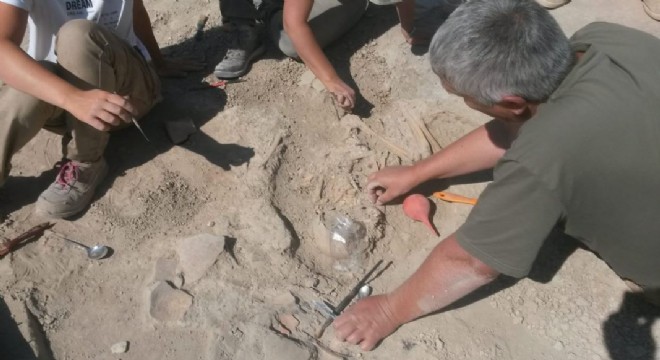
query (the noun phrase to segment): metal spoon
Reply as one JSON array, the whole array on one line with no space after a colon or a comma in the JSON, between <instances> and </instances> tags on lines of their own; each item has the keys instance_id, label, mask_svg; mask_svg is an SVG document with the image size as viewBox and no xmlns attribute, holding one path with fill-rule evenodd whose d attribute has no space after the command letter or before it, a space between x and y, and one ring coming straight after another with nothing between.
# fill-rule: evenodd
<instances>
[{"instance_id":1,"label":"metal spoon","mask_svg":"<svg viewBox=\"0 0 660 360\"><path fill-rule=\"evenodd\" d=\"M363 285L358 291L358 293L357 298L360 299L367 297L370 295L371 295L372 290L371 286L367 285Z\"/></svg>"},{"instance_id":2,"label":"metal spoon","mask_svg":"<svg viewBox=\"0 0 660 360\"><path fill-rule=\"evenodd\" d=\"M71 243L79 247L83 248L86 252L89 259L95 260L99 260L103 258L108 254L109 248L103 245L95 245L91 247L85 245L76 241L67 238L59 234L52 231L46 231L50 234L52 234L61 239Z\"/></svg>"}]
</instances>

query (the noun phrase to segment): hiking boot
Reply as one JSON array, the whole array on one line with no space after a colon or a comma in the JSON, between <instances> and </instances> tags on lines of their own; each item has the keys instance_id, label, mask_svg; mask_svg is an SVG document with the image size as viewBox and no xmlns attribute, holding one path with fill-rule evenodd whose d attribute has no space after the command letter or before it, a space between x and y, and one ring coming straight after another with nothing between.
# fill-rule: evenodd
<instances>
[{"instance_id":1,"label":"hiking boot","mask_svg":"<svg viewBox=\"0 0 660 360\"><path fill-rule=\"evenodd\" d=\"M108 166L105 160L103 158L93 163L84 163L66 159L60 162L55 166L60 168L55 181L40 195L36 205L36 213L42 216L53 218L65 218L70 217L82 211L92 200L95 190L108 173Z\"/></svg>"},{"instance_id":2,"label":"hiking boot","mask_svg":"<svg viewBox=\"0 0 660 360\"><path fill-rule=\"evenodd\" d=\"M568 3L571 0L536 0L540 5L547 9L554 9L562 6Z\"/></svg>"},{"instance_id":3,"label":"hiking boot","mask_svg":"<svg viewBox=\"0 0 660 360\"><path fill-rule=\"evenodd\" d=\"M219 62L215 68L214 73L217 78L226 79L236 78L245 75L248 71L250 65L253 60L264 53L265 48L260 35L259 26L251 24L242 24L235 26L230 26L229 34L231 37L225 57Z\"/></svg>"},{"instance_id":4,"label":"hiking boot","mask_svg":"<svg viewBox=\"0 0 660 360\"><path fill-rule=\"evenodd\" d=\"M657 21L660 21L660 0L643 0L643 6L646 13L653 19Z\"/></svg>"}]
</instances>

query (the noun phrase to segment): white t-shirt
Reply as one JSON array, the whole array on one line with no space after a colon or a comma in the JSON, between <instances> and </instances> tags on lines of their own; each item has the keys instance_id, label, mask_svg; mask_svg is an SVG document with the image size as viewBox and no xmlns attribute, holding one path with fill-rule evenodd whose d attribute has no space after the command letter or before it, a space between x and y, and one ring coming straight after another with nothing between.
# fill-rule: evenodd
<instances>
[{"instance_id":1,"label":"white t-shirt","mask_svg":"<svg viewBox=\"0 0 660 360\"><path fill-rule=\"evenodd\" d=\"M133 28L133 0L0 0L0 2L15 6L29 12L29 35L28 54L36 60L56 61L55 48L55 41L56 35L61 26L69 20L80 19L85 19L93 21L111 30L118 36L133 46L137 46L144 56L149 60L149 54L144 46L134 33Z\"/></svg>"}]
</instances>

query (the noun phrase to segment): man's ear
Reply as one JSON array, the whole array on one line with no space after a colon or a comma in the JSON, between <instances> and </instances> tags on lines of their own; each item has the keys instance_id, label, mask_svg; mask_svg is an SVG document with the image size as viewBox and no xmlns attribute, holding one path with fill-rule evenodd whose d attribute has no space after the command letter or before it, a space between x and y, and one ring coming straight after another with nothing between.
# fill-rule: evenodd
<instances>
[{"instance_id":1,"label":"man's ear","mask_svg":"<svg viewBox=\"0 0 660 360\"><path fill-rule=\"evenodd\" d=\"M508 95L503 97L499 104L501 106L509 110L514 114L518 116L522 115L524 113L528 110L528 102L521 97L512 95Z\"/></svg>"}]
</instances>

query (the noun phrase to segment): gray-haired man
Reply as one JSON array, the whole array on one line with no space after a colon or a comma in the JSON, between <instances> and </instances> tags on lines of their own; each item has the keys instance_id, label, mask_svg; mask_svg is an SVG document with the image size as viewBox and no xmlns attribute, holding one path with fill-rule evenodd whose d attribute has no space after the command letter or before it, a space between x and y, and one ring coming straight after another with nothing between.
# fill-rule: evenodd
<instances>
[{"instance_id":1,"label":"gray-haired man","mask_svg":"<svg viewBox=\"0 0 660 360\"><path fill-rule=\"evenodd\" d=\"M374 201L384 203L408 192L417 185L430 179L452 177L494 167L494 180L486 189L464 225L438 245L414 274L402 286L387 294L366 298L345 311L333 324L339 338L368 351L402 324L443 308L502 274L517 277L526 276L542 244L553 228L558 227L599 254L618 275L639 285L647 299L660 305L660 223L656 220L660 210L660 77L660 40L650 35L615 24L593 23L578 31L569 41L547 11L531 0L471 0L457 9L434 36L430 51L433 70L448 91L462 97L468 106L494 117L492 121L470 133L434 155L411 166L386 168L370 176L367 188Z\"/></svg>"}]
</instances>

